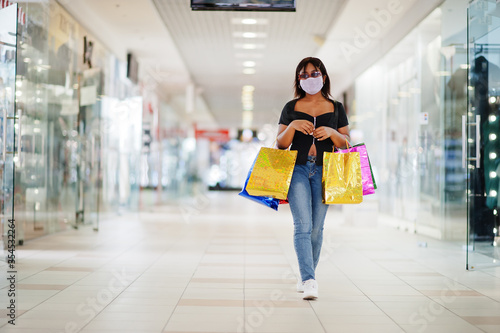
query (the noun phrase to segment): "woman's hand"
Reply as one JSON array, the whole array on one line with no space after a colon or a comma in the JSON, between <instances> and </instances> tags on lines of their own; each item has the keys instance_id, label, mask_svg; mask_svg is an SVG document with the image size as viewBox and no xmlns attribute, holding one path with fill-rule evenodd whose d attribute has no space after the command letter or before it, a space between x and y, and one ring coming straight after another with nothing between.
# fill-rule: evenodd
<instances>
[{"instance_id":1,"label":"woman's hand","mask_svg":"<svg viewBox=\"0 0 500 333\"><path fill-rule=\"evenodd\" d=\"M324 126L323 126L314 130L313 133L314 138L315 138L320 141L330 138L336 131L336 130L330 127Z\"/></svg>"},{"instance_id":2,"label":"woman's hand","mask_svg":"<svg viewBox=\"0 0 500 333\"><path fill-rule=\"evenodd\" d=\"M313 133L314 129L314 125L310 121L304 120L295 120L291 122L289 126L293 128L297 131L301 132L307 135L309 135Z\"/></svg>"}]
</instances>

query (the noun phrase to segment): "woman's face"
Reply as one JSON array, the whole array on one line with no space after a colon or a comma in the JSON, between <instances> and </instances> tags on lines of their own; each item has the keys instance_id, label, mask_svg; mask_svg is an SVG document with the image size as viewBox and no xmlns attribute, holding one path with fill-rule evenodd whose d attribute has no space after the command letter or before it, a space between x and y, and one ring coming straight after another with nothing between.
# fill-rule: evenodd
<instances>
[{"instance_id":1,"label":"woman's face","mask_svg":"<svg viewBox=\"0 0 500 333\"><path fill-rule=\"evenodd\" d=\"M323 76L323 84L325 80L325 77L318 68L315 67L312 63L308 63L305 68L306 69L301 70L299 74L299 80L308 78L313 77ZM305 77L300 77L304 74L306 74ZM318 74L319 72L319 76Z\"/></svg>"}]
</instances>

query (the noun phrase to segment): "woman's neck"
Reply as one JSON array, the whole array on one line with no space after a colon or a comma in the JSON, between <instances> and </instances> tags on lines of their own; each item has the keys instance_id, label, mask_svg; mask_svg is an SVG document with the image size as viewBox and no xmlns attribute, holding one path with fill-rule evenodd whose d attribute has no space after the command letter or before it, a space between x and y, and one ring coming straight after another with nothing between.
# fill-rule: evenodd
<instances>
[{"instance_id":1,"label":"woman's neck","mask_svg":"<svg viewBox=\"0 0 500 333\"><path fill-rule=\"evenodd\" d=\"M314 95L307 95L302 98L306 101L313 102L320 102L325 100L326 98L320 93L318 93Z\"/></svg>"}]
</instances>

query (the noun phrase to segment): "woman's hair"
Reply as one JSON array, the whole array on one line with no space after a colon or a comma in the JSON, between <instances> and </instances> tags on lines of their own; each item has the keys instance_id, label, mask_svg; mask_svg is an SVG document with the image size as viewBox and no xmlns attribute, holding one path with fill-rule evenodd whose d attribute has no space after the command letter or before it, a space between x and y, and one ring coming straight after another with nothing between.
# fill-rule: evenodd
<instances>
[{"instance_id":1,"label":"woman's hair","mask_svg":"<svg viewBox=\"0 0 500 333\"><path fill-rule=\"evenodd\" d=\"M302 98L306 96L305 91L301 88L299 79L299 75L301 71L305 70L305 69L309 63L311 64L322 73L322 75L326 77L324 84L321 90L322 95L326 98L331 98L330 87L330 80L325 66L321 60L317 58L313 57L307 57L301 60L297 66L295 74L294 89L294 94L296 98Z\"/></svg>"}]
</instances>

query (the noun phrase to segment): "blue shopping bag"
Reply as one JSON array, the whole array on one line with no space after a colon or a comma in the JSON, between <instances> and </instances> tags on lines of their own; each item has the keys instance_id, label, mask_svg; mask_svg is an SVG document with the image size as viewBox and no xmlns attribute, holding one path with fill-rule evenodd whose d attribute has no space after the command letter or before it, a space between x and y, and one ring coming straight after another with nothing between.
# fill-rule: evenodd
<instances>
[{"instance_id":1,"label":"blue shopping bag","mask_svg":"<svg viewBox=\"0 0 500 333\"><path fill-rule=\"evenodd\" d=\"M249 171L245 182L241 192L238 194L241 196L259 203L271 208L277 211L279 206L280 202L284 203L284 201L279 199L269 197L257 196L253 196L249 194L246 190L246 187L254 166L255 162L255 159Z\"/></svg>"}]
</instances>

